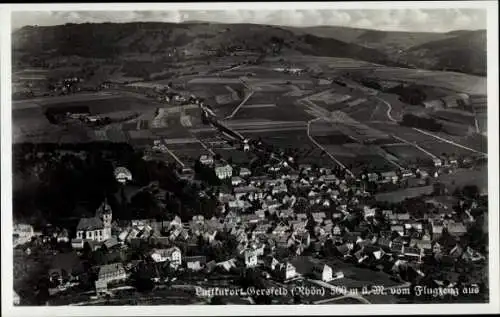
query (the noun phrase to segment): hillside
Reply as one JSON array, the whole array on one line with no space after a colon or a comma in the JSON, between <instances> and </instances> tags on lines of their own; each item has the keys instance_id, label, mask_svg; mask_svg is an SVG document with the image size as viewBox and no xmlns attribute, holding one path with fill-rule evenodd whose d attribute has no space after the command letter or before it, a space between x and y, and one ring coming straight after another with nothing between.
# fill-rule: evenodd
<instances>
[{"instance_id":1,"label":"hillside","mask_svg":"<svg viewBox=\"0 0 500 317\"><path fill-rule=\"evenodd\" d=\"M486 31L473 31L471 32L453 32L456 36L449 38L429 42L410 48L407 53L406 60L415 63L420 63L426 67L433 67L437 65L445 70L461 72L484 76L486 75L487 66L486 59Z\"/></svg>"},{"instance_id":2,"label":"hillside","mask_svg":"<svg viewBox=\"0 0 500 317\"><path fill-rule=\"evenodd\" d=\"M249 24L222 24L193 21L189 23L134 23L70 24L46 27L27 27L14 31L12 38L14 63L33 63L34 58L52 63L54 59L70 56L87 59L103 59L115 61L142 61L160 58L181 52L189 52L190 56L200 56L209 51L215 51L223 55L236 49L259 53L269 53L278 47L281 55L294 54L335 57L344 57L391 66L405 67L410 64L416 67L435 69L450 69L478 74L486 73L486 64L481 62L481 57L485 57L485 45L481 46L482 37L473 35L469 32L441 33L420 33L392 32L333 27L296 28ZM476 42L472 48L468 39L472 37ZM401 54L401 50L405 50L405 54Z\"/></svg>"},{"instance_id":3,"label":"hillside","mask_svg":"<svg viewBox=\"0 0 500 317\"><path fill-rule=\"evenodd\" d=\"M443 33L419 32L399 32L328 26L319 26L304 28L289 28L300 34L310 34L316 36L336 39L348 43L355 44L380 51L393 61L405 63L421 68L436 70L448 70L484 76L486 75L486 30L471 31L460 30Z\"/></svg>"}]
</instances>

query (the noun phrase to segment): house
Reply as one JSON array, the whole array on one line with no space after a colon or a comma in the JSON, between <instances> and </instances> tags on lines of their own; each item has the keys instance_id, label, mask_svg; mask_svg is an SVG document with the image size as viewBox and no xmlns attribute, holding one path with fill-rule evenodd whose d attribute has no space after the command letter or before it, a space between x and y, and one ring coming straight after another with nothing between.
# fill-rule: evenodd
<instances>
[{"instance_id":1,"label":"house","mask_svg":"<svg viewBox=\"0 0 500 317\"><path fill-rule=\"evenodd\" d=\"M251 172L248 168L243 167L240 169L239 176L242 177L246 177L251 176L252 173Z\"/></svg>"},{"instance_id":2,"label":"house","mask_svg":"<svg viewBox=\"0 0 500 317\"><path fill-rule=\"evenodd\" d=\"M249 268L254 267L257 265L258 259L256 250L248 249L244 251L244 262L246 267Z\"/></svg>"},{"instance_id":3,"label":"house","mask_svg":"<svg viewBox=\"0 0 500 317\"><path fill-rule=\"evenodd\" d=\"M160 263L168 261L172 267L177 267L181 265L182 261L181 252L179 248L177 247L170 247L172 248L164 249L156 249L152 251L151 257L155 262Z\"/></svg>"},{"instance_id":4,"label":"house","mask_svg":"<svg viewBox=\"0 0 500 317\"><path fill-rule=\"evenodd\" d=\"M217 263L216 262L216 266L221 268L227 272L229 272L231 269L236 267L236 260L234 259L230 259L225 261ZM210 263L208 263L206 268L211 267Z\"/></svg>"},{"instance_id":5,"label":"house","mask_svg":"<svg viewBox=\"0 0 500 317\"><path fill-rule=\"evenodd\" d=\"M409 258L416 259L419 261L420 261L423 254L421 249L414 247L405 247L404 250L404 255Z\"/></svg>"},{"instance_id":6,"label":"house","mask_svg":"<svg viewBox=\"0 0 500 317\"><path fill-rule=\"evenodd\" d=\"M253 234L257 236L260 235L264 235L268 232L271 227L271 225L269 224L260 224L254 229Z\"/></svg>"},{"instance_id":7,"label":"house","mask_svg":"<svg viewBox=\"0 0 500 317\"><path fill-rule=\"evenodd\" d=\"M391 227L391 231L396 232L401 236L404 236L405 230L404 232L404 227L401 225L392 225Z\"/></svg>"},{"instance_id":8,"label":"house","mask_svg":"<svg viewBox=\"0 0 500 317\"><path fill-rule=\"evenodd\" d=\"M273 229L272 234L273 235L277 236L284 235L290 228L286 225L282 223L280 223Z\"/></svg>"},{"instance_id":9,"label":"house","mask_svg":"<svg viewBox=\"0 0 500 317\"><path fill-rule=\"evenodd\" d=\"M66 243L70 241L70 238L69 233L67 229L63 229L62 231L57 234L57 242L60 243Z\"/></svg>"},{"instance_id":10,"label":"house","mask_svg":"<svg viewBox=\"0 0 500 317\"><path fill-rule=\"evenodd\" d=\"M244 181L241 177L237 176L233 176L232 178L231 176L231 184L234 186L239 186L244 183Z\"/></svg>"},{"instance_id":11,"label":"house","mask_svg":"<svg viewBox=\"0 0 500 317\"><path fill-rule=\"evenodd\" d=\"M340 236L342 234L342 230L341 230L340 226L336 225L337 226L333 227L332 231L333 235L338 236Z\"/></svg>"},{"instance_id":12,"label":"house","mask_svg":"<svg viewBox=\"0 0 500 317\"><path fill-rule=\"evenodd\" d=\"M199 158L200 163L206 166L210 166L214 164L214 158L210 155L201 155L200 160Z\"/></svg>"},{"instance_id":13,"label":"house","mask_svg":"<svg viewBox=\"0 0 500 317\"><path fill-rule=\"evenodd\" d=\"M323 221L326 217L326 216L325 212L314 212L316 213L312 213L312 216L315 222L319 223L323 222Z\"/></svg>"},{"instance_id":14,"label":"house","mask_svg":"<svg viewBox=\"0 0 500 317\"><path fill-rule=\"evenodd\" d=\"M345 257L349 255L354 246L354 244L344 243L345 244L335 246L334 249L337 253L337 254L341 255Z\"/></svg>"},{"instance_id":15,"label":"house","mask_svg":"<svg viewBox=\"0 0 500 317\"><path fill-rule=\"evenodd\" d=\"M327 174L329 175L326 175L322 177L322 181L326 183L326 184L330 184L334 183L338 180L336 176L332 174Z\"/></svg>"},{"instance_id":16,"label":"house","mask_svg":"<svg viewBox=\"0 0 500 317\"><path fill-rule=\"evenodd\" d=\"M364 206L363 213L364 211L364 218L366 219L370 217L374 217L376 213L376 208L369 208L368 206Z\"/></svg>"},{"instance_id":17,"label":"house","mask_svg":"<svg viewBox=\"0 0 500 317\"><path fill-rule=\"evenodd\" d=\"M98 278L100 281L108 283L121 281L126 279L127 278L127 274L124 268L122 263L114 263L105 265L99 267Z\"/></svg>"},{"instance_id":18,"label":"house","mask_svg":"<svg viewBox=\"0 0 500 317\"><path fill-rule=\"evenodd\" d=\"M107 289L108 282L104 280L99 280L99 279L95 281L95 285L96 293L98 296L107 294L108 292L108 287Z\"/></svg>"},{"instance_id":19,"label":"house","mask_svg":"<svg viewBox=\"0 0 500 317\"><path fill-rule=\"evenodd\" d=\"M391 210L382 210L382 215L387 219L391 219L389 218L393 215L393 211Z\"/></svg>"},{"instance_id":20,"label":"house","mask_svg":"<svg viewBox=\"0 0 500 317\"><path fill-rule=\"evenodd\" d=\"M274 186L271 191L272 195L275 195L283 192L287 192L288 190L286 185L284 184L279 184L275 186Z\"/></svg>"},{"instance_id":21,"label":"house","mask_svg":"<svg viewBox=\"0 0 500 317\"><path fill-rule=\"evenodd\" d=\"M442 166L442 162L441 159L437 158L434 158L433 161L435 167L439 167Z\"/></svg>"},{"instance_id":22,"label":"house","mask_svg":"<svg viewBox=\"0 0 500 317\"><path fill-rule=\"evenodd\" d=\"M103 245L105 245L108 250L113 248L114 247L119 245L117 238L113 237L111 237L111 238L105 241Z\"/></svg>"},{"instance_id":23,"label":"house","mask_svg":"<svg viewBox=\"0 0 500 317\"><path fill-rule=\"evenodd\" d=\"M303 213L300 213L296 214L297 221L298 220L307 220L308 216L307 218L307 214Z\"/></svg>"},{"instance_id":24,"label":"house","mask_svg":"<svg viewBox=\"0 0 500 317\"><path fill-rule=\"evenodd\" d=\"M206 256L189 256L184 258L184 262L186 265L187 269L194 271L199 271L203 269L207 262L206 260Z\"/></svg>"},{"instance_id":25,"label":"house","mask_svg":"<svg viewBox=\"0 0 500 317\"><path fill-rule=\"evenodd\" d=\"M294 232L301 232L306 231L306 227L308 222L307 219L305 220L297 220L289 221L289 224Z\"/></svg>"},{"instance_id":26,"label":"house","mask_svg":"<svg viewBox=\"0 0 500 317\"><path fill-rule=\"evenodd\" d=\"M329 282L333 280L333 271L331 267L325 264L324 265L318 264L313 266L312 272L315 277L316 278L321 280L325 282Z\"/></svg>"},{"instance_id":27,"label":"house","mask_svg":"<svg viewBox=\"0 0 500 317\"><path fill-rule=\"evenodd\" d=\"M31 241L32 237L34 237L34 227L28 224L15 224L13 230L13 246L22 245L27 243Z\"/></svg>"},{"instance_id":28,"label":"house","mask_svg":"<svg viewBox=\"0 0 500 317\"><path fill-rule=\"evenodd\" d=\"M112 211L106 200L97 210L95 216L90 218L81 218L77 226L76 231L76 239L73 239L72 243L76 246L83 245L83 241L88 240L100 242L107 240L111 237Z\"/></svg>"},{"instance_id":29,"label":"house","mask_svg":"<svg viewBox=\"0 0 500 317\"><path fill-rule=\"evenodd\" d=\"M463 223L457 222L452 222L447 225L447 229L450 235L457 237L460 237L466 234L467 232L467 230Z\"/></svg>"},{"instance_id":30,"label":"house","mask_svg":"<svg viewBox=\"0 0 500 317\"><path fill-rule=\"evenodd\" d=\"M438 255L442 253L442 246L437 242L435 242L432 247L432 250L433 254Z\"/></svg>"},{"instance_id":31,"label":"house","mask_svg":"<svg viewBox=\"0 0 500 317\"><path fill-rule=\"evenodd\" d=\"M382 181L385 182L391 182L395 183L397 182L399 178L396 172L394 171L387 171L389 172L385 172L381 173Z\"/></svg>"},{"instance_id":32,"label":"house","mask_svg":"<svg viewBox=\"0 0 500 317\"><path fill-rule=\"evenodd\" d=\"M435 240L440 238L442 234L443 229L443 225L436 222L432 222L432 239Z\"/></svg>"},{"instance_id":33,"label":"house","mask_svg":"<svg viewBox=\"0 0 500 317\"><path fill-rule=\"evenodd\" d=\"M484 260L485 258L483 255L469 247L468 246L464 253L463 251L462 257L465 261L476 262L478 262Z\"/></svg>"},{"instance_id":34,"label":"house","mask_svg":"<svg viewBox=\"0 0 500 317\"><path fill-rule=\"evenodd\" d=\"M233 168L228 164L216 164L215 168L215 172L218 178L222 180L222 179L226 179L231 177L233 172Z\"/></svg>"},{"instance_id":35,"label":"house","mask_svg":"<svg viewBox=\"0 0 500 317\"><path fill-rule=\"evenodd\" d=\"M404 252L404 247L403 243L399 242L392 242L391 244L391 248L390 248L392 253L401 254L405 253Z\"/></svg>"},{"instance_id":36,"label":"house","mask_svg":"<svg viewBox=\"0 0 500 317\"><path fill-rule=\"evenodd\" d=\"M343 237L345 242L356 244L357 242L362 240L361 237L361 233L359 232L345 232Z\"/></svg>"},{"instance_id":37,"label":"house","mask_svg":"<svg viewBox=\"0 0 500 317\"><path fill-rule=\"evenodd\" d=\"M420 252L426 253L432 250L432 244L430 240L416 239L412 239L410 242L410 246L418 248L422 251Z\"/></svg>"},{"instance_id":38,"label":"house","mask_svg":"<svg viewBox=\"0 0 500 317\"><path fill-rule=\"evenodd\" d=\"M283 281L287 281L296 277L297 275L296 268L291 263L287 262L285 263L280 263L274 266L275 273L278 278Z\"/></svg>"},{"instance_id":39,"label":"house","mask_svg":"<svg viewBox=\"0 0 500 317\"><path fill-rule=\"evenodd\" d=\"M294 214L293 210L291 209L287 209L283 210L280 210L278 216L281 218L293 218Z\"/></svg>"},{"instance_id":40,"label":"house","mask_svg":"<svg viewBox=\"0 0 500 317\"><path fill-rule=\"evenodd\" d=\"M247 186L239 186L234 188L234 196L236 200L238 200L245 196L248 196L249 200L254 200L263 198L263 194L261 189L258 188L253 185L249 185Z\"/></svg>"},{"instance_id":41,"label":"house","mask_svg":"<svg viewBox=\"0 0 500 317\"><path fill-rule=\"evenodd\" d=\"M410 219L410 214L408 213L396 213L398 214L394 214L396 215L396 219L401 223L407 221L411 220Z\"/></svg>"}]
</instances>

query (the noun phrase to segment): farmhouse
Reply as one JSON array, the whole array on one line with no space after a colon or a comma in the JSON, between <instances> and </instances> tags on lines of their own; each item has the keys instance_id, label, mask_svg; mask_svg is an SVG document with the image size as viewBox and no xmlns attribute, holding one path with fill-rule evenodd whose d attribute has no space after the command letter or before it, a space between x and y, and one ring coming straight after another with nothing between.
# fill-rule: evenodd
<instances>
[{"instance_id":1,"label":"farmhouse","mask_svg":"<svg viewBox=\"0 0 500 317\"><path fill-rule=\"evenodd\" d=\"M113 263L111 264L104 265L99 268L98 279L100 281L108 283L113 282L124 280L128 277L122 264L123 263Z\"/></svg>"},{"instance_id":2,"label":"farmhouse","mask_svg":"<svg viewBox=\"0 0 500 317\"><path fill-rule=\"evenodd\" d=\"M168 261L172 267L176 267L180 266L182 262L180 249L177 247L170 247L172 248L164 249L155 249L151 255L151 258L156 262L164 262Z\"/></svg>"},{"instance_id":3,"label":"farmhouse","mask_svg":"<svg viewBox=\"0 0 500 317\"><path fill-rule=\"evenodd\" d=\"M215 168L215 172L218 178L222 180L222 179L226 179L231 177L232 176L233 168L228 164L216 164Z\"/></svg>"}]
</instances>

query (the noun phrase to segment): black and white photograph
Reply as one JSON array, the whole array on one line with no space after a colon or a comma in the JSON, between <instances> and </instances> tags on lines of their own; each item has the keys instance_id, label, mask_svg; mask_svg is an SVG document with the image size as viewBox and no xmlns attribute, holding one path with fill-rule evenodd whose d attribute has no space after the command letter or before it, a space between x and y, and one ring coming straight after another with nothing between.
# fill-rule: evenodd
<instances>
[{"instance_id":1,"label":"black and white photograph","mask_svg":"<svg viewBox=\"0 0 500 317\"><path fill-rule=\"evenodd\" d=\"M152 7L146 11L141 3L117 10L112 4L66 7L62 5L9 7L10 25L3 24L5 59L2 92L11 120L2 132L2 151L2 170L10 179L8 195L2 192L2 260L7 255L8 271L2 266L2 285L9 289L8 312L14 316L33 315L41 306L45 317L72 311L128 314L133 307L192 306L219 315L213 305L229 305L249 314L257 306L256 312L274 312L273 306L299 307L333 313L362 305L415 308L404 313L417 313L421 304L469 304L454 311L498 312L498 41L498 30L498 3L479 1L468 6L450 2L405 7L386 3L364 7L338 3L292 7L285 3L259 7L258 3Z\"/></svg>"}]
</instances>

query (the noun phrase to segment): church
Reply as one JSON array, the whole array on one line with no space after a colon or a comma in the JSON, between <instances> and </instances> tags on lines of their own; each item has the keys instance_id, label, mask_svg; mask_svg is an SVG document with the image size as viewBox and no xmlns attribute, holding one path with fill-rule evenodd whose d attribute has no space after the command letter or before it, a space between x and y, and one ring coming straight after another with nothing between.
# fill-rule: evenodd
<instances>
[{"instance_id":1,"label":"church","mask_svg":"<svg viewBox=\"0 0 500 317\"><path fill-rule=\"evenodd\" d=\"M103 242L111 238L112 216L112 210L106 199L99 207L96 211L95 216L90 218L81 218L76 229L76 238L72 240L72 246L75 248L83 248L84 242Z\"/></svg>"}]
</instances>

